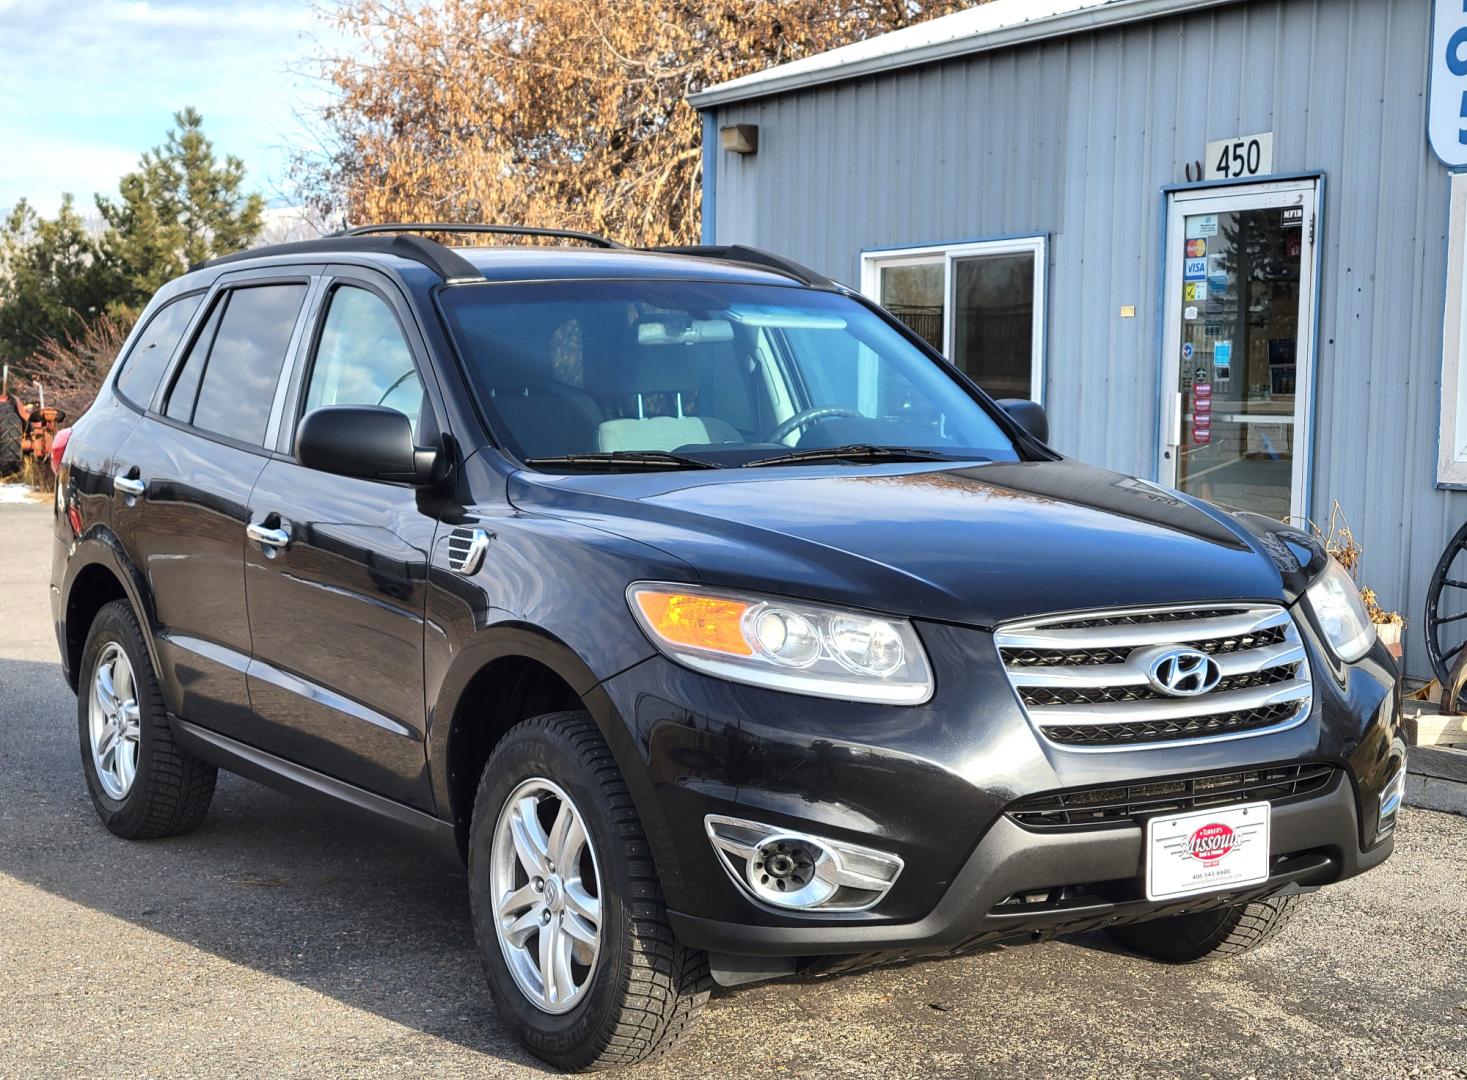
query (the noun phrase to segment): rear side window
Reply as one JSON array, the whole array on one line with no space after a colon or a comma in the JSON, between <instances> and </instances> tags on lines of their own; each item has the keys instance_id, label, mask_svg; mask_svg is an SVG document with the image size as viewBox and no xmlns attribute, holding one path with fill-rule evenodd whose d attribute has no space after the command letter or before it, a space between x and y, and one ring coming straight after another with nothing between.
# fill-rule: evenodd
<instances>
[{"instance_id":1,"label":"rear side window","mask_svg":"<svg viewBox=\"0 0 1467 1080\"><path fill-rule=\"evenodd\" d=\"M184 332L203 299L203 293L175 299L164 306L149 320L124 360L116 384L117 390L132 403L145 407L149 405L164 371Z\"/></svg>"},{"instance_id":2,"label":"rear side window","mask_svg":"<svg viewBox=\"0 0 1467 1080\"><path fill-rule=\"evenodd\" d=\"M244 287L230 291L216 308L204 333L197 339L169 399L167 415L203 429L244 443L263 444L277 384L295 324L307 291L306 284L290 284Z\"/></svg>"}]
</instances>

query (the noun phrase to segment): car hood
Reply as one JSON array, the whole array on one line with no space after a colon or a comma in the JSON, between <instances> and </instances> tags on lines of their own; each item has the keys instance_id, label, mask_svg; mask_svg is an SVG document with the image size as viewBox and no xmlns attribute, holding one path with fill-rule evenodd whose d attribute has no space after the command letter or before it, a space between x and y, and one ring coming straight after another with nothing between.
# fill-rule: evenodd
<instances>
[{"instance_id":1,"label":"car hood","mask_svg":"<svg viewBox=\"0 0 1467 1080\"><path fill-rule=\"evenodd\" d=\"M1306 536L1266 519L1235 515L1131 477L1064 460L972 465L797 466L742 470L560 476L521 472L511 478L510 499L521 511L554 513L651 545L687 563L696 581L847 604L921 618L988 627L1021 616L1125 606L1245 599L1290 602L1311 578L1323 556Z\"/></svg>"}]
</instances>

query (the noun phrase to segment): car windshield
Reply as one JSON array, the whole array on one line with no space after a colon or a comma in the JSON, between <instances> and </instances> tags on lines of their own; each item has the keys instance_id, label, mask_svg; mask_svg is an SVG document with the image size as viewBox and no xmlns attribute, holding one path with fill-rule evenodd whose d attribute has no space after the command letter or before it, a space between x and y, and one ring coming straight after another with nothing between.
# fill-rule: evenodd
<instances>
[{"instance_id":1,"label":"car windshield","mask_svg":"<svg viewBox=\"0 0 1467 1080\"><path fill-rule=\"evenodd\" d=\"M860 302L839 294L782 286L658 280L579 281L462 285L443 290L440 301L493 429L513 455L541 468L640 469L746 465L783 457L791 465L802 461L1018 460L1014 446L984 408L938 364Z\"/></svg>"}]
</instances>

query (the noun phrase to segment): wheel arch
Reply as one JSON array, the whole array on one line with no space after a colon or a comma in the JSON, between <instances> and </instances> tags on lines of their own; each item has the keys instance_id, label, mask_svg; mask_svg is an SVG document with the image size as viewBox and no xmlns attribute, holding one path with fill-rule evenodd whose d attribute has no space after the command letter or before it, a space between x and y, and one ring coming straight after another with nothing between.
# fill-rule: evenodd
<instances>
[{"instance_id":1,"label":"wheel arch","mask_svg":"<svg viewBox=\"0 0 1467 1080\"><path fill-rule=\"evenodd\" d=\"M474 794L485 763L504 734L522 720L548 712L582 708L590 714L610 748L640 814L660 866L658 837L666 835L646 770L631 731L600 686L606 677L599 677L569 645L540 628L524 623L505 623L482 630L462 648L444 679L428 727L428 755L438 816L453 822L461 853L465 854Z\"/></svg>"},{"instance_id":2,"label":"wheel arch","mask_svg":"<svg viewBox=\"0 0 1467 1080\"><path fill-rule=\"evenodd\" d=\"M108 530L97 528L84 535L68 562L61 607L61 632L64 672L71 689L76 690L79 679L79 663L92 624L101 608L113 600L126 599L137 617L154 671L162 671L153 632L156 623L145 579L128 558L118 538Z\"/></svg>"}]
</instances>

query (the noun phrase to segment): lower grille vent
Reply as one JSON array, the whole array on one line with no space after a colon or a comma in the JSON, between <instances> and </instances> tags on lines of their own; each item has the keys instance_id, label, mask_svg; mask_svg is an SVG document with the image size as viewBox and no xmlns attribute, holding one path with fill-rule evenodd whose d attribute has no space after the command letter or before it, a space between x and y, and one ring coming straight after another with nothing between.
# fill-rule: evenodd
<instances>
[{"instance_id":1,"label":"lower grille vent","mask_svg":"<svg viewBox=\"0 0 1467 1080\"><path fill-rule=\"evenodd\" d=\"M1152 781L1122 786L1062 792L1026 798L1011 805L1006 812L1021 825L1033 829L1045 829L1131 823L1153 814L1177 812L1225 804L1268 801L1275 804L1316 793L1329 786L1336 770L1328 764L1295 764L1251 770L1162 781Z\"/></svg>"}]
</instances>

